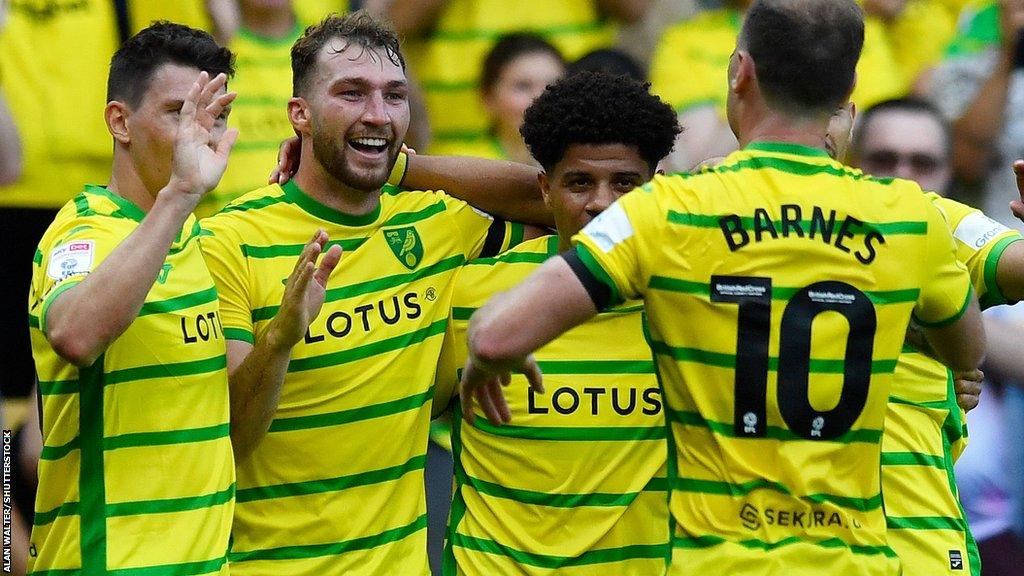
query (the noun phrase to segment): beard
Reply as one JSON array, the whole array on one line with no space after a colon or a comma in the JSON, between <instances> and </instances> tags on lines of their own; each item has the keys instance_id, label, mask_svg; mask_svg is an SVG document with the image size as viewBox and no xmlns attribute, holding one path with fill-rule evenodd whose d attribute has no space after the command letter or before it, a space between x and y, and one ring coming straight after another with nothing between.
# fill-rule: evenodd
<instances>
[{"instance_id":1,"label":"beard","mask_svg":"<svg viewBox=\"0 0 1024 576\"><path fill-rule=\"evenodd\" d=\"M358 167L349 158L350 149L347 135L339 136L320 127L322 123L314 122L312 128L312 144L314 157L330 175L346 186L355 190L370 192L378 190L386 183L400 151L401 143L394 138L387 152L387 161L378 169Z\"/></svg>"}]
</instances>

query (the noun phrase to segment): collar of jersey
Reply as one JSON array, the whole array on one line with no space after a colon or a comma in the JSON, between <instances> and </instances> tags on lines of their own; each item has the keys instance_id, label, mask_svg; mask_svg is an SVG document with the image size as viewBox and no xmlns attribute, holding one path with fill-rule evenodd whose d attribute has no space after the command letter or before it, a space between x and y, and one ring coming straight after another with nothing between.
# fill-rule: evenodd
<instances>
[{"instance_id":1,"label":"collar of jersey","mask_svg":"<svg viewBox=\"0 0 1024 576\"><path fill-rule=\"evenodd\" d=\"M144 211L129 200L114 193L105 187L91 184L87 184L85 187L86 192L107 198L110 201L117 206L118 210L112 215L125 217L140 223L146 215Z\"/></svg>"},{"instance_id":2,"label":"collar of jersey","mask_svg":"<svg viewBox=\"0 0 1024 576\"><path fill-rule=\"evenodd\" d=\"M762 141L748 143L744 150L778 153L806 156L831 158L825 150L793 143Z\"/></svg>"},{"instance_id":3,"label":"collar of jersey","mask_svg":"<svg viewBox=\"0 0 1024 576\"><path fill-rule=\"evenodd\" d=\"M296 205L306 212L320 219L345 226L357 227L370 225L379 218L381 211L381 202L379 202L373 211L364 215L355 215L347 214L322 204L306 194L295 184L294 180L290 180L281 186L285 197L288 201Z\"/></svg>"}]
</instances>

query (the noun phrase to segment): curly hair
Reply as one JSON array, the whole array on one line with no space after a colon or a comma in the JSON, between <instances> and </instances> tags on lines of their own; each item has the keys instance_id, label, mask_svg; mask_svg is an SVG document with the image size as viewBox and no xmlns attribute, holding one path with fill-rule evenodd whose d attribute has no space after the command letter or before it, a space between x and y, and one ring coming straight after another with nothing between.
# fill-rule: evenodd
<instances>
[{"instance_id":1,"label":"curly hair","mask_svg":"<svg viewBox=\"0 0 1024 576\"><path fill-rule=\"evenodd\" d=\"M234 56L231 51L218 45L212 36L206 32L183 25L164 21L156 21L127 40L112 57L107 84L107 101L118 100L133 106L138 106L158 68L165 64L174 64L196 68L209 73L211 78L222 72L231 77L234 73Z\"/></svg>"},{"instance_id":2,"label":"curly hair","mask_svg":"<svg viewBox=\"0 0 1024 576\"><path fill-rule=\"evenodd\" d=\"M672 150L676 136L681 132L674 109L649 91L649 84L636 81L626 76L613 77L603 73L581 72L548 86L525 112L521 133L533 156L545 170L551 171L572 144L624 144L634 146L653 171L659 161Z\"/></svg>"}]
</instances>

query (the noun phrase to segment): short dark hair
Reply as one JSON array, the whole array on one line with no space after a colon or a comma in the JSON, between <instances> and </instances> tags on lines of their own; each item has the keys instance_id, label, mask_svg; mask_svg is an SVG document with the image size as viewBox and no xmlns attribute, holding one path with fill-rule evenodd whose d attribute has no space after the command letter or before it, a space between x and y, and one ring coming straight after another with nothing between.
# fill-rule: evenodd
<instances>
[{"instance_id":1,"label":"short dark hair","mask_svg":"<svg viewBox=\"0 0 1024 576\"><path fill-rule=\"evenodd\" d=\"M872 106L860 115L854 131L851 152L858 157L863 150L864 141L866 133L873 120L878 116L889 112L915 114L919 114L931 117L941 129L944 145L947 155L945 160L951 161L953 152L953 139L951 126L936 106L925 100L912 97L906 97L882 101Z\"/></svg>"},{"instance_id":2,"label":"short dark hair","mask_svg":"<svg viewBox=\"0 0 1024 576\"><path fill-rule=\"evenodd\" d=\"M234 56L230 50L217 44L213 37L206 32L183 25L164 21L156 21L124 42L111 59L107 87L107 101L122 101L133 107L138 106L149 85L156 70L164 64L174 64L196 68L209 73L211 78L223 72L230 77L234 74Z\"/></svg>"},{"instance_id":3,"label":"short dark hair","mask_svg":"<svg viewBox=\"0 0 1024 576\"><path fill-rule=\"evenodd\" d=\"M291 56L293 83L293 96L299 96L306 90L309 77L316 64L317 57L320 51L331 39L342 38L347 42L346 47L351 44L356 44L364 50L380 50L394 64L406 71L406 63L400 49L400 41L394 29L386 22L376 19L363 9L346 15L330 14L319 23L308 27L292 47Z\"/></svg>"},{"instance_id":4,"label":"short dark hair","mask_svg":"<svg viewBox=\"0 0 1024 576\"><path fill-rule=\"evenodd\" d=\"M676 137L681 132L674 109L649 91L649 84L636 81L626 76L614 77L606 74L585 71L563 79L548 87L525 112L521 133L533 156L545 170L551 171L572 144L622 144L634 146L653 172L660 160L672 150Z\"/></svg>"},{"instance_id":5,"label":"short dark hair","mask_svg":"<svg viewBox=\"0 0 1024 576\"><path fill-rule=\"evenodd\" d=\"M844 104L854 85L855 71L864 42L864 14L854 0L756 0L748 10L740 36L740 45L749 52L753 59L760 88L769 105L795 115L829 114Z\"/></svg>"},{"instance_id":6,"label":"short dark hair","mask_svg":"<svg viewBox=\"0 0 1024 576\"><path fill-rule=\"evenodd\" d=\"M501 36L487 54L484 60L480 80L480 89L482 93L486 94L496 85L505 69L514 60L524 55L536 53L544 53L550 55L564 65L564 58L556 47L539 35L528 32L516 32Z\"/></svg>"},{"instance_id":7,"label":"short dark hair","mask_svg":"<svg viewBox=\"0 0 1024 576\"><path fill-rule=\"evenodd\" d=\"M603 48L591 51L569 65L567 72L569 76L585 71L596 72L603 72L613 76L625 75L637 81L642 82L646 81L647 77L645 69L638 61L628 54L618 49Z\"/></svg>"}]
</instances>

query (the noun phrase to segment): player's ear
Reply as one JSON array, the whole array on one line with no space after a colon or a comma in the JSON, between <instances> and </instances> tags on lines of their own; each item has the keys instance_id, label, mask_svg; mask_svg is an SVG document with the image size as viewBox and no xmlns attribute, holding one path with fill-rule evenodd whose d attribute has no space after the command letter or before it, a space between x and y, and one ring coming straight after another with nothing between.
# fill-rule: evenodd
<instances>
[{"instance_id":1,"label":"player's ear","mask_svg":"<svg viewBox=\"0 0 1024 576\"><path fill-rule=\"evenodd\" d=\"M114 139L118 142L126 145L130 143L130 137L128 127L128 119L131 114L128 108L124 103L117 101L111 101L106 106L104 113L106 123L108 130Z\"/></svg>"},{"instance_id":2,"label":"player's ear","mask_svg":"<svg viewBox=\"0 0 1024 576\"><path fill-rule=\"evenodd\" d=\"M311 136L310 117L310 111L307 103L303 97L292 97L288 103L288 113L291 124L297 135L301 136Z\"/></svg>"},{"instance_id":3,"label":"player's ear","mask_svg":"<svg viewBox=\"0 0 1024 576\"><path fill-rule=\"evenodd\" d=\"M734 55L735 65L730 67L729 86L730 90L737 93L745 91L756 77L753 60L748 52L744 50L737 50Z\"/></svg>"},{"instance_id":4,"label":"player's ear","mask_svg":"<svg viewBox=\"0 0 1024 576\"><path fill-rule=\"evenodd\" d=\"M542 170L537 174L539 188L540 188L545 205L550 209L551 208L550 191L550 184L547 173Z\"/></svg>"}]
</instances>

